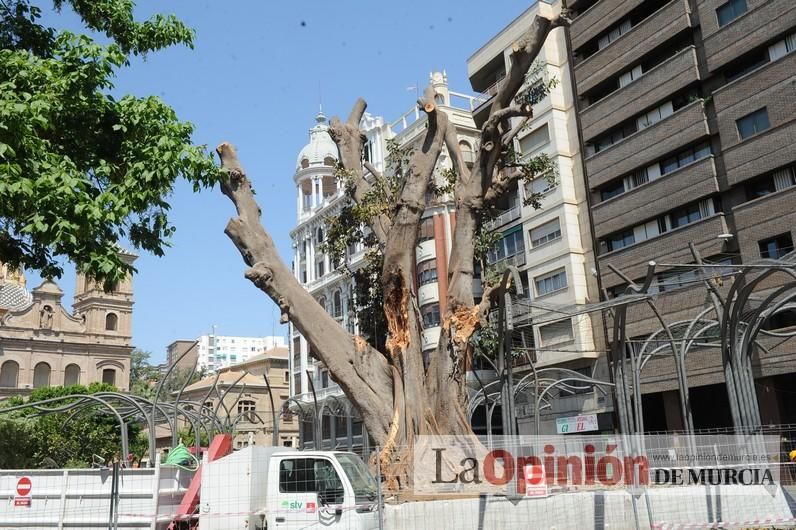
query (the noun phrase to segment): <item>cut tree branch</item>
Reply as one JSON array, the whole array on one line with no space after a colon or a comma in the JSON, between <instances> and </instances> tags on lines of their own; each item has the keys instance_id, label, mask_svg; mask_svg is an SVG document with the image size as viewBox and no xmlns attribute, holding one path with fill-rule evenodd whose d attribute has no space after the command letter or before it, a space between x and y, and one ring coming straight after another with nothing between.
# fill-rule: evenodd
<instances>
[{"instance_id":1,"label":"cut tree branch","mask_svg":"<svg viewBox=\"0 0 796 530\"><path fill-rule=\"evenodd\" d=\"M358 128L368 104L363 99L359 98L355 103L345 124L336 116L332 118L329 129L329 134L338 147L341 163L351 179L354 201L361 205L372 188L371 184L366 180L362 162L363 133ZM390 218L382 214L373 219L369 227L379 242L384 243L391 224Z\"/></svg>"},{"instance_id":2,"label":"cut tree branch","mask_svg":"<svg viewBox=\"0 0 796 530\"><path fill-rule=\"evenodd\" d=\"M335 321L299 283L281 259L273 240L261 224L261 210L254 197L250 183L232 145L223 143L216 148L225 174L221 182L221 190L234 204L238 215L228 222L225 232L235 245L249 268L245 274L246 278L269 296L280 308L283 318L288 318L309 343L312 349L326 365L351 401L360 410L369 432L382 439L388 430L392 401L373 388L387 388L391 385L392 375L384 356L350 335Z\"/></svg>"}]
</instances>

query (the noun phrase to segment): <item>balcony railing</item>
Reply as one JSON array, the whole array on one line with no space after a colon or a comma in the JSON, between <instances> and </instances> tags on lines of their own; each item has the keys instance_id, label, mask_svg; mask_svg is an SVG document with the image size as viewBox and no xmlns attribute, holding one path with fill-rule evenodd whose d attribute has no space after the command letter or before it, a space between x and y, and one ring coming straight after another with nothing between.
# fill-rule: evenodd
<instances>
[{"instance_id":1,"label":"balcony railing","mask_svg":"<svg viewBox=\"0 0 796 530\"><path fill-rule=\"evenodd\" d=\"M521 205L517 205L504 211L493 219L485 223L485 227L489 230L494 230L501 226L520 218L521 214Z\"/></svg>"},{"instance_id":2,"label":"balcony railing","mask_svg":"<svg viewBox=\"0 0 796 530\"><path fill-rule=\"evenodd\" d=\"M449 105L440 105L455 109L464 110L468 112L472 112L490 98L480 95L469 95L453 91L449 91ZM391 131L396 135L400 134L422 118L420 109L417 105L413 105L413 107L403 114L397 119L389 124Z\"/></svg>"},{"instance_id":3,"label":"balcony railing","mask_svg":"<svg viewBox=\"0 0 796 530\"><path fill-rule=\"evenodd\" d=\"M497 271L501 271L510 266L520 267L526 264L526 257L524 249L516 254L499 260L491 264Z\"/></svg>"}]
</instances>

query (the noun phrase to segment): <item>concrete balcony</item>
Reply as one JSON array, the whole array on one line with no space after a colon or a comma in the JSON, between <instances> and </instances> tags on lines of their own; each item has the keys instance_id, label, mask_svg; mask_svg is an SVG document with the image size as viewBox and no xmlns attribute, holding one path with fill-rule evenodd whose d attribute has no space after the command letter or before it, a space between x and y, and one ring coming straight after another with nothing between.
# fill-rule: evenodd
<instances>
[{"instance_id":1,"label":"concrete balcony","mask_svg":"<svg viewBox=\"0 0 796 530\"><path fill-rule=\"evenodd\" d=\"M419 286L418 289L418 305L423 305L439 301L439 284L435 281Z\"/></svg>"},{"instance_id":2,"label":"concrete balcony","mask_svg":"<svg viewBox=\"0 0 796 530\"><path fill-rule=\"evenodd\" d=\"M791 53L754 71L714 92L713 96L719 130L722 140L728 184L732 186L786 164L796 162L796 151L793 146L796 135L796 117L792 111L796 106L796 92L793 85L796 68L796 53ZM736 120L762 107L767 107L771 128L742 141L738 135Z\"/></svg>"},{"instance_id":3,"label":"concrete balcony","mask_svg":"<svg viewBox=\"0 0 796 530\"><path fill-rule=\"evenodd\" d=\"M599 256L604 285L609 288L624 283L622 279L609 270L608 264L615 266L631 279L642 278L646 273L648 262L652 260L661 263L687 263L693 261L688 245L691 241L705 258L722 252L723 242L717 236L729 231L723 214L719 213L650 239ZM664 270L659 267L658 271Z\"/></svg>"},{"instance_id":4,"label":"concrete balcony","mask_svg":"<svg viewBox=\"0 0 796 530\"><path fill-rule=\"evenodd\" d=\"M594 189L619 176L672 153L681 147L697 141L710 133L701 101L695 101L655 124L635 133L619 142L586 159L586 165L589 178L589 187Z\"/></svg>"},{"instance_id":5,"label":"concrete balcony","mask_svg":"<svg viewBox=\"0 0 796 530\"><path fill-rule=\"evenodd\" d=\"M738 241L744 261L748 261L760 258L758 242L763 239L790 232L793 238L796 239L796 212L794 206L796 202L796 187L791 187L745 203L735 207L733 213L736 226ZM776 215L771 214L776 211Z\"/></svg>"},{"instance_id":6,"label":"concrete balcony","mask_svg":"<svg viewBox=\"0 0 796 530\"><path fill-rule=\"evenodd\" d=\"M581 120L584 140L590 140L603 131L613 127L632 117L641 108L649 107L699 79L695 46L690 46L646 73L636 80L583 110L581 114ZM627 102L634 102L630 106Z\"/></svg>"},{"instance_id":7,"label":"concrete balcony","mask_svg":"<svg viewBox=\"0 0 796 530\"><path fill-rule=\"evenodd\" d=\"M643 3L644 0L600 0L590 8L582 13L573 20L570 29L573 50L577 50L586 43L602 33L624 17L626 13Z\"/></svg>"},{"instance_id":8,"label":"concrete balcony","mask_svg":"<svg viewBox=\"0 0 796 530\"><path fill-rule=\"evenodd\" d=\"M796 26L796 3L792 0L749 0L747 12L719 29L715 9L726 0L704 0L698 7L703 34L704 47L709 71L714 71L747 51L767 43L772 37Z\"/></svg>"},{"instance_id":9,"label":"concrete balcony","mask_svg":"<svg viewBox=\"0 0 796 530\"><path fill-rule=\"evenodd\" d=\"M630 31L575 66L575 74L578 93L584 93L603 81L618 74L637 62L645 55L667 41L673 36L690 27L691 23L683 0L673 0L634 27ZM604 2L599 2L595 8Z\"/></svg>"},{"instance_id":10,"label":"concrete balcony","mask_svg":"<svg viewBox=\"0 0 796 530\"><path fill-rule=\"evenodd\" d=\"M686 203L719 191L714 157L710 156L694 162L656 179L608 200L593 206L593 217L596 233L598 237L618 231L624 228L633 226L671 210L673 205Z\"/></svg>"},{"instance_id":11,"label":"concrete balcony","mask_svg":"<svg viewBox=\"0 0 796 530\"><path fill-rule=\"evenodd\" d=\"M416 248L416 262L419 263L426 260L434 258L436 255L436 251L435 240L431 239L419 243Z\"/></svg>"}]
</instances>

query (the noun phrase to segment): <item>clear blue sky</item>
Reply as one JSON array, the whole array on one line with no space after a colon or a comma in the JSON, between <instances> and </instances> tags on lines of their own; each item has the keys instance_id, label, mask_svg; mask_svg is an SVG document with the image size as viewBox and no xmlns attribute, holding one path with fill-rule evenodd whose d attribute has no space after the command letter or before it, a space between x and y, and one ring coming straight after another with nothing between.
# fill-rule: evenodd
<instances>
[{"instance_id":1,"label":"clear blue sky","mask_svg":"<svg viewBox=\"0 0 796 530\"><path fill-rule=\"evenodd\" d=\"M295 190L292 180L297 153L305 143L321 98L326 115L346 115L358 95L367 99L369 112L394 120L413 105L415 94L406 87L426 84L430 71L446 69L452 90L470 93L465 59L533 2L518 0L501 0L491 3L447 0L425 1L298 0L286 2L266 0L197 0L137 1L139 19L157 12L174 13L197 31L195 50L179 47L153 54L119 73L115 92L159 96L175 108L180 118L196 125L195 142L213 147L225 139L236 145L243 163L256 188L263 211L263 220L288 264L292 256L289 232L295 224ZM142 253L136 263L133 344L151 352L154 362L164 359L166 345L178 338L194 338L216 325L219 335L286 335L288 327L278 325L278 312L268 298L243 278L244 263L222 229L235 210L218 189L195 194L183 183L179 183L171 200L171 219L177 228L172 247L162 259ZM59 17L46 17L51 24L77 30L75 16L65 10ZM71 305L74 286L73 270L68 269L60 283L65 292L64 304ZM35 287L40 279L29 270L29 280ZM46 10L52 5L41 0L36 3Z\"/></svg>"}]
</instances>

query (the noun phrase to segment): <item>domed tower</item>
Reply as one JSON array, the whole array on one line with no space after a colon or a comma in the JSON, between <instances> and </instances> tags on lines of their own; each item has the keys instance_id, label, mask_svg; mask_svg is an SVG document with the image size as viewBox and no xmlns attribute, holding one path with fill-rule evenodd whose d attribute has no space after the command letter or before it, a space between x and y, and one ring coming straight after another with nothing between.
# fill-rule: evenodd
<instances>
[{"instance_id":1,"label":"domed tower","mask_svg":"<svg viewBox=\"0 0 796 530\"><path fill-rule=\"evenodd\" d=\"M297 213L299 222L312 215L316 210L329 202L341 191L338 187L334 174L334 167L337 161L338 149L328 132L329 128L326 118L321 109L315 118L316 125L309 130L309 143L302 148L297 158L294 180L297 186Z\"/></svg>"}]
</instances>

